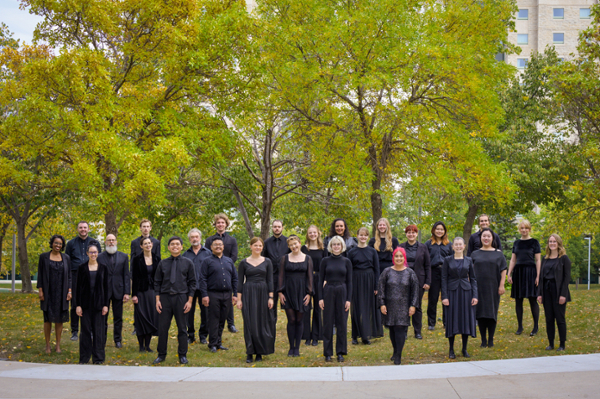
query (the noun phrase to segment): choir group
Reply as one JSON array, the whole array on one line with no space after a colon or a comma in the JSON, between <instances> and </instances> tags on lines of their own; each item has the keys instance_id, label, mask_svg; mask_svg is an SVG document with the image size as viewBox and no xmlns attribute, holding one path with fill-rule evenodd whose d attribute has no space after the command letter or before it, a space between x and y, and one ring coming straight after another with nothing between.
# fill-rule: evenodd
<instances>
[{"instance_id":1,"label":"choir group","mask_svg":"<svg viewBox=\"0 0 600 399\"><path fill-rule=\"evenodd\" d=\"M257 236L250 240L251 255L237 263L238 247L236 240L226 232L230 222L225 213L214 216L215 233L202 244L200 231L195 228L188 232L190 247L186 252L182 238L174 236L168 240L169 257L162 260L159 241L151 236L151 222L145 219L140 222L141 236L131 242L130 256L117 250L117 236L108 233L103 252L99 242L89 236L89 223L79 222L78 236L67 242L60 234L50 237L50 252L40 254L37 285L43 314L47 354L51 352L51 324L55 323L56 349L59 353L63 323L71 321L72 341L80 340L80 363L104 363L109 307L113 313L113 335L116 348L122 348L123 304L131 300L134 305L134 331L138 339L140 352L153 352L150 346L152 336L158 336L156 364L165 361L170 326L174 317L177 327L179 363L187 364L188 345L196 340L194 313L197 304L200 309L199 341L213 353L225 349L221 338L227 321L229 332L236 332L232 308L236 305L243 315L247 362L261 361L263 356L274 353L278 302L286 315L290 357L299 357L301 344L316 346L322 340L324 360L330 363L334 354L340 363L348 352L347 335L348 315L351 319L351 343L369 345L372 339L383 337L386 327L393 348L392 361L399 365L410 325L416 339L422 339L422 298L428 290L427 328L434 331L437 320L437 304L441 293L443 323L449 343L448 358L455 359L454 340L458 334L462 340L462 355L469 358L468 341L479 329L482 348L493 348L500 298L505 292L505 280L512 284L511 297L516 299L517 335L523 334L523 298L529 299L534 325L531 336L538 333L539 303L544 306L549 344L547 350L554 349L555 324L559 332L559 350L564 350L566 339L566 303L569 299L570 263L559 235L551 234L542 260L540 243L530 236L532 226L525 219L517 225L522 238L515 241L508 268L498 235L491 230L488 215L479 216L479 229L466 244L461 236L449 241L446 226L440 221L432 226L430 238L424 243L418 242L418 226L410 225L405 228L406 242L400 243L392 234L389 221L383 217L376 223L374 238L364 226L352 237L344 219L334 219L326 238L314 224L308 228L304 242L296 235L284 237L282 220L272 222L273 235L264 241Z\"/></svg>"}]
</instances>

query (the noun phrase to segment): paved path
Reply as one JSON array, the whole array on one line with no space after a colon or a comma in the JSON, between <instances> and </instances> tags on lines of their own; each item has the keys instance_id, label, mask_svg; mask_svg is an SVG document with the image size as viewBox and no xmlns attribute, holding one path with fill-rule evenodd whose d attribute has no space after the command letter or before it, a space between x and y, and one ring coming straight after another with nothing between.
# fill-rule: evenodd
<instances>
[{"instance_id":1,"label":"paved path","mask_svg":"<svg viewBox=\"0 0 600 399\"><path fill-rule=\"evenodd\" d=\"M131 398L146 397L160 398L168 396L206 398L218 396L276 398L339 398L509 398L600 398L600 354L589 354L520 359L483 361L422 365L355 367L291 368L216 368L194 367L150 367L58 365L0 362L0 398L67 398L71 397L102 398L122 396Z\"/></svg>"}]
</instances>

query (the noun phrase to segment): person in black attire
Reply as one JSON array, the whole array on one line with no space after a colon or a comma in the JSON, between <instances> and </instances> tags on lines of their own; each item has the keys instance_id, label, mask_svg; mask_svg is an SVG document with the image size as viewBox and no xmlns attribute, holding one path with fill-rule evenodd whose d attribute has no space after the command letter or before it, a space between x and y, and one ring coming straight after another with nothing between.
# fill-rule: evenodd
<instances>
[{"instance_id":1,"label":"person in black attire","mask_svg":"<svg viewBox=\"0 0 600 399\"><path fill-rule=\"evenodd\" d=\"M178 347L179 363L188 364L187 355L188 346L186 329L187 325L187 313L191 310L193 297L196 290L196 280L193 262L182 256L183 242L180 237L174 236L168 240L168 249L171 254L169 258L160 261L154 276L154 287L156 298L156 308L159 315L159 336L157 349L158 355L154 361L154 365L164 361L167 354L167 346L171 321L174 316L178 331Z\"/></svg>"},{"instance_id":2,"label":"person in black attire","mask_svg":"<svg viewBox=\"0 0 600 399\"><path fill-rule=\"evenodd\" d=\"M521 239L515 240L512 251L512 255L508 271L508 282L512 284L511 293L511 297L515 299L515 308L518 324L518 328L515 334L520 335L523 331L523 300L528 297L534 323L530 336L534 336L538 333L539 311L539 306L536 301L537 293L537 289L541 268L541 248L539 242L535 239L530 237L531 225L528 220L523 220L519 223L518 228L521 234Z\"/></svg>"},{"instance_id":3,"label":"person in black attire","mask_svg":"<svg viewBox=\"0 0 600 399\"><path fill-rule=\"evenodd\" d=\"M154 352L150 347L151 337L158 335L158 313L156 307L156 297L154 289L154 276L160 260L152 251L153 245L150 237L146 237L141 239L142 254L135 257L132 263L132 301L134 304L134 322L136 326L136 333L138 340L140 352Z\"/></svg>"},{"instance_id":4,"label":"person in black attire","mask_svg":"<svg viewBox=\"0 0 600 399\"><path fill-rule=\"evenodd\" d=\"M212 243L214 239L219 238L221 239L223 246L223 256L230 258L234 264L237 262L238 254L238 245L235 238L227 233L226 230L230 223L228 216L223 213L221 213L214 216L213 224L217 231L214 235L208 237L205 243L205 247L212 250ZM229 332L234 333L238 332L234 322L234 311L233 306L230 306L228 315L227 316L227 323Z\"/></svg>"},{"instance_id":5,"label":"person in black attire","mask_svg":"<svg viewBox=\"0 0 600 399\"><path fill-rule=\"evenodd\" d=\"M322 314L320 306L318 304L320 299L319 295L320 275L320 266L322 259L328 256L327 252L324 247L323 241L321 237L321 233L315 225L311 225L307 231L306 240L306 244L302 246L301 251L311 257L313 265L313 282L312 311L312 324L311 321L311 311L304 313L304 332L302 337L305 341L305 345L317 346L319 340L323 340L322 329Z\"/></svg>"},{"instance_id":6,"label":"person in black attire","mask_svg":"<svg viewBox=\"0 0 600 399\"><path fill-rule=\"evenodd\" d=\"M329 235L325 238L324 243L325 248L328 248L330 239L336 236L338 236L344 239L345 246L346 250L342 254L342 256L346 257L349 250L359 244L356 238L351 236L345 220L341 218L336 218L332 223L330 227Z\"/></svg>"},{"instance_id":7,"label":"person in black attire","mask_svg":"<svg viewBox=\"0 0 600 399\"><path fill-rule=\"evenodd\" d=\"M276 332L271 310L274 303L274 290L272 266L271 260L261 255L264 245L261 237L253 237L250 242L251 256L239 262L239 280L241 287L237 295L237 306L242 312L244 323L244 335L247 357L245 362L250 363L254 361L253 356L256 355L256 361L262 361L262 356L274 353L275 336Z\"/></svg>"},{"instance_id":8,"label":"person in black attire","mask_svg":"<svg viewBox=\"0 0 600 399\"><path fill-rule=\"evenodd\" d=\"M200 279L199 283L203 305L208 308L208 322L209 338L208 347L211 352L216 353L217 349L224 350L229 350L222 345L222 335L226 319L233 302L234 306L237 302L237 288L238 278L233 261L228 257L223 254L223 239L216 237L212 241L211 249L213 251L211 256L203 260L200 270Z\"/></svg>"},{"instance_id":9,"label":"person in black attire","mask_svg":"<svg viewBox=\"0 0 600 399\"><path fill-rule=\"evenodd\" d=\"M273 281L277 284L279 280L279 267L282 256L283 256L291 252L287 244L287 236L282 235L283 225L281 220L274 220L272 223L272 236L266 239L262 252L262 256L271 260L273 271ZM277 321L277 298L274 298L274 305L271 309L274 319L275 325Z\"/></svg>"},{"instance_id":10,"label":"person in black attire","mask_svg":"<svg viewBox=\"0 0 600 399\"><path fill-rule=\"evenodd\" d=\"M453 244L454 255L446 257L442 266L442 305L447 307L446 316L446 337L449 341L449 359L455 359L454 346L455 335L462 334L462 353L465 358L471 357L467 352L468 336L476 337L475 307L478 302L478 287L471 257L463 257L465 245L462 237L455 237Z\"/></svg>"},{"instance_id":11,"label":"person in black attire","mask_svg":"<svg viewBox=\"0 0 600 399\"><path fill-rule=\"evenodd\" d=\"M79 364L87 364L91 357L94 364L102 364L105 359L105 347L106 341L104 320L108 311L109 300L108 291L108 269L106 265L97 261L98 256L101 250L99 242L91 241L87 249L88 261L79 266L76 291L74 299L77 314L81 319L80 356Z\"/></svg>"},{"instance_id":12,"label":"person in black attire","mask_svg":"<svg viewBox=\"0 0 600 399\"><path fill-rule=\"evenodd\" d=\"M70 258L71 262L71 281L72 287L76 287L79 266L88 261L87 250L90 243L95 240L88 235L89 231L89 224L85 221L80 221L77 227L78 232L78 236L70 240L67 244L65 252ZM70 315L71 319L71 341L77 341L79 328L79 317L76 312L75 300L76 291L73 289L73 296L71 300L71 311Z\"/></svg>"},{"instance_id":13,"label":"person in black attire","mask_svg":"<svg viewBox=\"0 0 600 399\"><path fill-rule=\"evenodd\" d=\"M98 261L105 264L108 268L108 272L109 286L108 295L110 303L112 303L114 329L113 331L115 346L122 349L123 304L129 301L130 285L129 259L126 254L117 250L117 241L116 236L112 234L107 234L105 242L105 251L98 256ZM108 324L108 313L105 319L105 335L107 338Z\"/></svg>"},{"instance_id":14,"label":"person in black attire","mask_svg":"<svg viewBox=\"0 0 600 399\"><path fill-rule=\"evenodd\" d=\"M332 255L322 260L320 268L320 277L323 284L319 285L320 295L319 305L323 311L323 339L325 360L331 363L333 352L333 327L336 326L336 351L338 363L344 361L343 355L347 355L347 326L348 312L350 308L352 295L352 263L341 254L346 250L344 238L336 235L330 239L327 250Z\"/></svg>"},{"instance_id":15,"label":"person in black attire","mask_svg":"<svg viewBox=\"0 0 600 399\"><path fill-rule=\"evenodd\" d=\"M300 239L296 236L292 235L287 240L291 253L282 257L279 269L278 293L282 309L285 309L287 320L287 331L290 348L288 354L289 357L300 357L299 350L300 343L304 329L303 322L305 313L310 312L310 298L312 294L313 285L312 281L313 273L312 259L307 255L301 252L301 246Z\"/></svg>"},{"instance_id":16,"label":"person in black attire","mask_svg":"<svg viewBox=\"0 0 600 399\"><path fill-rule=\"evenodd\" d=\"M418 230L417 225L410 225L405 228L405 231L408 241L399 245L405 250L407 259L408 267L414 270L420 282L419 302L415 312L412 316L412 321L414 333L416 339L422 339L422 300L425 290L429 290L431 283L431 270L429 252L425 244L417 242Z\"/></svg>"},{"instance_id":17,"label":"person in black attire","mask_svg":"<svg viewBox=\"0 0 600 399\"><path fill-rule=\"evenodd\" d=\"M358 345L358 337L361 337L363 344L371 344L370 338L377 338L383 336L383 331L381 318L381 314L376 297L377 293L380 271L378 254L376 250L368 245L369 237L369 232L367 228L363 227L357 231L358 242L358 246L351 249L348 253L348 258L351 262L353 267L352 275L353 277L352 284L353 290L351 310L351 321L352 327L351 332L352 344Z\"/></svg>"},{"instance_id":18,"label":"person in black attire","mask_svg":"<svg viewBox=\"0 0 600 399\"><path fill-rule=\"evenodd\" d=\"M393 252L400 244L397 238L392 236L391 226L389 220L386 218L380 218L376 225L375 236L369 240L368 245L376 250L379 258L379 265L381 273L385 268L393 266Z\"/></svg>"},{"instance_id":19,"label":"person in black attire","mask_svg":"<svg viewBox=\"0 0 600 399\"><path fill-rule=\"evenodd\" d=\"M46 344L46 353L51 354L50 340L52 327L52 323L55 323L56 345L56 352L61 353L60 343L62 334L63 323L68 322L69 316L69 302L72 296L71 275L71 264L69 256L61 253L65 247L65 240L63 236L59 235L53 235L50 239L50 245L51 251L43 253L39 256L37 285L40 304L44 317L44 332Z\"/></svg>"},{"instance_id":20,"label":"person in black attire","mask_svg":"<svg viewBox=\"0 0 600 399\"><path fill-rule=\"evenodd\" d=\"M441 291L441 271L444 258L453 255L452 246L448 239L446 226L443 222L439 221L432 226L431 233L431 238L425 244L428 250L430 256L431 270L431 283L428 295L428 305L427 309L428 325L428 330L434 330L437 318L437 305ZM442 320L445 320L445 307L442 305Z\"/></svg>"},{"instance_id":21,"label":"person in black attire","mask_svg":"<svg viewBox=\"0 0 600 399\"><path fill-rule=\"evenodd\" d=\"M200 316L199 339L201 344L207 344L208 328L208 323L207 308L202 305L201 295L198 283L192 303L192 308L188 315L188 324L187 328L188 338L188 344L195 342L195 314L196 304L197 302L200 309ZM188 232L188 236L191 246L183 255L185 257L189 259L193 262L197 283L200 279L200 268L203 260L211 256L211 251L201 245L201 233L199 229L193 228Z\"/></svg>"},{"instance_id":22,"label":"person in black attire","mask_svg":"<svg viewBox=\"0 0 600 399\"><path fill-rule=\"evenodd\" d=\"M481 248L481 229L486 228L490 228L490 223L488 215L482 214L479 218L479 231L471 235L468 242L467 252L466 256L470 256L472 252ZM498 235L492 231L494 238L492 245L496 249L502 250L502 247L500 239Z\"/></svg>"},{"instance_id":23,"label":"person in black attire","mask_svg":"<svg viewBox=\"0 0 600 399\"><path fill-rule=\"evenodd\" d=\"M571 262L566 254L561 237L556 234L550 234L546 248L546 254L542 262L541 279L541 284L538 285L538 295L537 299L540 304L543 304L546 321L546 326L549 344L546 350L554 350L555 330L555 323L558 328L560 343L556 351L564 351L567 337L566 312L566 305L571 299L570 292L568 286L571 276Z\"/></svg>"}]
</instances>

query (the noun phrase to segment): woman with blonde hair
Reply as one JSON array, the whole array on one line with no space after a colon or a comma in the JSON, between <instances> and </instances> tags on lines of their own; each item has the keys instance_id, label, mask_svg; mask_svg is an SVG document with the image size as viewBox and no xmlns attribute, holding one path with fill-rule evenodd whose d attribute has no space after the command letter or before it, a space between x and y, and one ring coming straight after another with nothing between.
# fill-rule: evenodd
<instances>
[{"instance_id":1,"label":"woman with blonde hair","mask_svg":"<svg viewBox=\"0 0 600 399\"><path fill-rule=\"evenodd\" d=\"M397 238L392 236L391 226L389 220L386 218L380 218L377 222L374 237L371 238L368 245L372 247L377 251L380 269L382 272L384 269L393 265L393 258L392 253L400 244Z\"/></svg>"},{"instance_id":2,"label":"woman with blonde hair","mask_svg":"<svg viewBox=\"0 0 600 399\"><path fill-rule=\"evenodd\" d=\"M537 301L544 306L547 333L549 342L549 346L545 350L550 350L554 349L555 330L555 323L558 328L559 334L560 344L556 351L564 351L566 341L567 329L565 316L566 312L566 303L571 300L570 293L568 285L571 277L571 262L566 253L561 237L556 234L550 234L546 248L546 253L541 266L541 284L537 286L538 294Z\"/></svg>"},{"instance_id":3,"label":"woman with blonde hair","mask_svg":"<svg viewBox=\"0 0 600 399\"><path fill-rule=\"evenodd\" d=\"M320 307L317 305L320 299L318 295L319 290L318 287L321 281L319 276L321 260L327 256L327 252L324 246L320 230L315 225L311 225L307 230L305 245L302 246L301 251L312 259L313 267L313 286L312 309L312 324L311 321L311 312L309 311L304 314L304 331L302 339L306 340L305 345L318 346L318 341L323 339L322 332L322 316Z\"/></svg>"}]
</instances>

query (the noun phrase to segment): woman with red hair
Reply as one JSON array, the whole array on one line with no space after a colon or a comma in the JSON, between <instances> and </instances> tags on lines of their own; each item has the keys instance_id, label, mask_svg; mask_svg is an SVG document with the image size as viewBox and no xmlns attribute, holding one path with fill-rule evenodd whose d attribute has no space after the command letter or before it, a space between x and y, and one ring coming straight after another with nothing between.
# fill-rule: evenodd
<instances>
[{"instance_id":1,"label":"woman with red hair","mask_svg":"<svg viewBox=\"0 0 600 399\"><path fill-rule=\"evenodd\" d=\"M422 329L422 312L421 305L424 291L429 289L431 284L431 265L429 253L426 245L417 241L418 233L418 229L416 225L408 225L405 229L407 241L399 245L404 249L406 254L406 261L409 268L415 271L419 281L419 298L415 313L412 317L412 322L414 330L414 335L416 339L422 339L421 331Z\"/></svg>"},{"instance_id":2,"label":"woman with red hair","mask_svg":"<svg viewBox=\"0 0 600 399\"><path fill-rule=\"evenodd\" d=\"M383 324L389 327L390 337L394 352L391 359L397 365L401 364L401 358L409 324L410 324L410 318L415 312L419 299L419 281L415 272L411 269L407 267L406 254L403 248L398 247L393 253L393 266L385 269L381 274L379 280L378 299L383 319Z\"/></svg>"}]
</instances>

